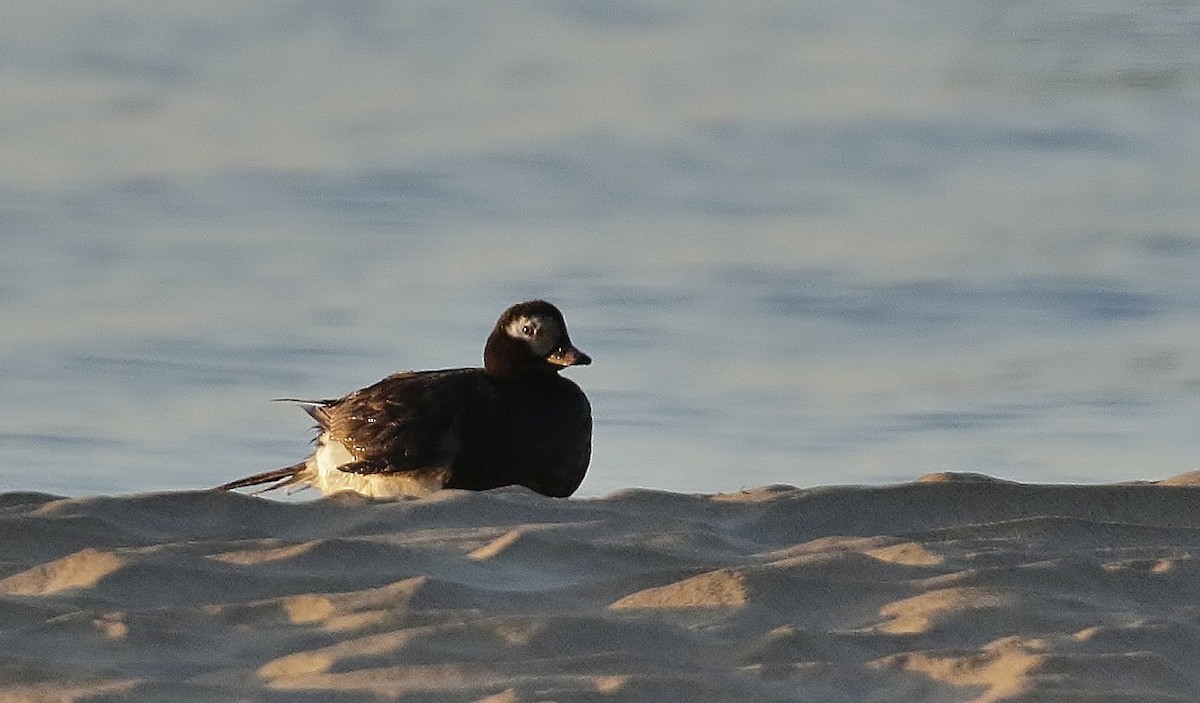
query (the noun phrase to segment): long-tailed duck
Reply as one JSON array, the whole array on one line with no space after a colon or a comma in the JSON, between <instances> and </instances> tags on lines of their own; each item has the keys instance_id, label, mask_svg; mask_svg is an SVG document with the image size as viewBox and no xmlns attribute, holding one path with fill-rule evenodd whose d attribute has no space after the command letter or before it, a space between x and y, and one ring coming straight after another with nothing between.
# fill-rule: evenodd
<instances>
[{"instance_id":1,"label":"long-tailed duck","mask_svg":"<svg viewBox=\"0 0 1200 703\"><path fill-rule=\"evenodd\" d=\"M464 368L398 373L335 400L298 401L318 425L315 451L301 463L226 483L218 491L267 484L263 491L289 486L318 488L325 494L348 490L371 496L422 495L441 488L480 490L518 484L550 497L569 497L582 482L590 460L592 425L590 403L580 387L557 373L567 366L590 364L591 359L571 343L561 311L546 301L532 300L509 307L500 317L485 344L483 368Z\"/></svg>"}]
</instances>

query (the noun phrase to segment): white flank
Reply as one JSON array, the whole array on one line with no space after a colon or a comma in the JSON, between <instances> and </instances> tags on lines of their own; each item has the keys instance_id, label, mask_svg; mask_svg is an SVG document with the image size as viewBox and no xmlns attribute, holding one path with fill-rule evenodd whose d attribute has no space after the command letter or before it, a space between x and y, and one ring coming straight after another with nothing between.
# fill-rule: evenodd
<instances>
[{"instance_id":1,"label":"white flank","mask_svg":"<svg viewBox=\"0 0 1200 703\"><path fill-rule=\"evenodd\" d=\"M342 471L339 467L354 461L354 457L344 445L330 438L327 432L323 432L318 439L316 449L307 461L302 481L318 489L326 495L342 491L352 491L373 497L389 497L426 495L441 488L441 480L435 476L427 476L422 480L406 474L385 474L363 475Z\"/></svg>"}]
</instances>

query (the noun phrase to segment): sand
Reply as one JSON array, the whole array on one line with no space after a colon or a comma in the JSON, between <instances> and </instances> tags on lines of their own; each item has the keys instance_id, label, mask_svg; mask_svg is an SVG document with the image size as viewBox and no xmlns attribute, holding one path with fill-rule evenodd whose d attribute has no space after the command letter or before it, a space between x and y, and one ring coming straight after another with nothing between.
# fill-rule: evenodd
<instances>
[{"instance_id":1,"label":"sand","mask_svg":"<svg viewBox=\"0 0 1200 703\"><path fill-rule=\"evenodd\" d=\"M879 487L768 488L723 496L630 490L595 499L553 500L515 488L483 493L449 491L421 500L383 501L344 496L307 502L281 502L242 495L201 492L65 499L41 494L0 494L0 701L654 701L1008 701L1131 702L1200 700L1200 525L1200 476L1188 475L1157 483L1110 485L1024 485L969 475L933 475L909 484Z\"/></svg>"}]
</instances>

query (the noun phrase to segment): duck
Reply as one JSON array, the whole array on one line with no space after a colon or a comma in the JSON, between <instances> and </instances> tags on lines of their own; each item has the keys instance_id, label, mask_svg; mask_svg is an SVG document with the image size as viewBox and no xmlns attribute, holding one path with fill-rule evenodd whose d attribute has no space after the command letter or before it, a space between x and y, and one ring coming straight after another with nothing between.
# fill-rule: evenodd
<instances>
[{"instance_id":1,"label":"duck","mask_svg":"<svg viewBox=\"0 0 1200 703\"><path fill-rule=\"evenodd\" d=\"M263 485L256 493L282 488L315 488L328 495L349 490L370 497L424 496L443 489L485 490L518 485L549 497L569 497L583 481L591 459L592 415L588 397L575 382L559 374L567 367L589 365L592 358L572 344L562 312L551 303L539 299L513 304L501 314L485 343L482 367L399 372L341 397L327 400L279 399L298 403L318 423L313 453L299 463L218 485L219 492Z\"/></svg>"}]
</instances>

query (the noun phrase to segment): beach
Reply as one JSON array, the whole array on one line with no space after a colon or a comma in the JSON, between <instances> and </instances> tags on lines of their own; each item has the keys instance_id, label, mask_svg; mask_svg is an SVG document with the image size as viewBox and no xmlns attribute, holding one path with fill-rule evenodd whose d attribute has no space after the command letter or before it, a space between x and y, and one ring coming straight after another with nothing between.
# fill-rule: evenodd
<instances>
[{"instance_id":1,"label":"beach","mask_svg":"<svg viewBox=\"0 0 1200 703\"><path fill-rule=\"evenodd\" d=\"M320 3L274 0L251 3L53 3L7 0L0 25L0 241L0 394L9 409L0 424L0 703L133 701L408 702L686 701L1135 703L1200 700L1200 474L1200 382L1200 4L1043 2L865 3L695 2ZM279 398L336 398L399 371L476 366L499 312L531 297L554 302L594 365L565 373L587 393L595 425L589 473L573 499L551 499L516 488L405 500L256 496L195 490L298 461L308 452L310 418Z\"/></svg>"},{"instance_id":2,"label":"beach","mask_svg":"<svg viewBox=\"0 0 1200 703\"><path fill-rule=\"evenodd\" d=\"M1021 484L970 474L936 474L890 486L766 487L729 494L689 494L630 489L595 498L555 500L517 488L478 493L448 490L423 499L383 501L348 495L302 502L205 491L69 498L33 493L0 495L0 701L601 701L1180 701L1200 699L1200 588L1200 476L1189 474L1158 482L1101 485Z\"/></svg>"}]
</instances>

